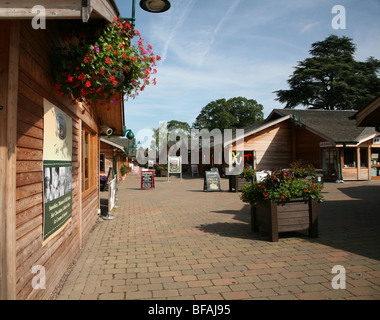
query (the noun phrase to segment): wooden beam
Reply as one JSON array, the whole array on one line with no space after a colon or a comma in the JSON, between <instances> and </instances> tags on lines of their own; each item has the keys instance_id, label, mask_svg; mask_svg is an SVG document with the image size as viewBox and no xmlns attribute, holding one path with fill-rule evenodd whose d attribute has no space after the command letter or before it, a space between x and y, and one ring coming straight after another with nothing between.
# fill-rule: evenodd
<instances>
[{"instance_id":1,"label":"wooden beam","mask_svg":"<svg viewBox=\"0 0 380 320\"><path fill-rule=\"evenodd\" d=\"M7 107L6 109L8 98L8 76L9 46L10 22L2 21L0 24L0 300L5 300L7 296L7 291L6 254L6 212L7 207L6 200L6 179L8 158L7 123Z\"/></svg>"},{"instance_id":2,"label":"wooden beam","mask_svg":"<svg viewBox=\"0 0 380 320\"><path fill-rule=\"evenodd\" d=\"M33 18L36 16L36 12L33 12L33 6L38 5L43 6L45 9L46 18L74 18L81 19L81 14L82 0L57 0L53 1L49 0L40 0L34 4L29 0L0 0L0 17L5 18Z\"/></svg>"},{"instance_id":3,"label":"wooden beam","mask_svg":"<svg viewBox=\"0 0 380 320\"><path fill-rule=\"evenodd\" d=\"M0 55L6 60L0 59L0 101L2 108L0 112L0 203L1 225L0 229L1 239L1 285L0 294L2 299L16 300L16 160L17 128L18 81L19 59L20 25L20 21L12 21L1 25L6 27L1 31L1 48L3 52Z\"/></svg>"}]
</instances>

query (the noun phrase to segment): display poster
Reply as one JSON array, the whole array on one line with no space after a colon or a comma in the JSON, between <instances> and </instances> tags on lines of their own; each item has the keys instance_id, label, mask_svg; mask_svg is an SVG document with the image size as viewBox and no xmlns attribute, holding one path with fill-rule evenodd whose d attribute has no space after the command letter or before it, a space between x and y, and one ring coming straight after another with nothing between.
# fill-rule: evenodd
<instances>
[{"instance_id":1,"label":"display poster","mask_svg":"<svg viewBox=\"0 0 380 320\"><path fill-rule=\"evenodd\" d=\"M117 187L116 186L116 182L117 178L116 177L108 183L109 185L109 193L108 208L108 212L111 212L114 207L115 207L116 199L116 191Z\"/></svg>"},{"instance_id":2,"label":"display poster","mask_svg":"<svg viewBox=\"0 0 380 320\"><path fill-rule=\"evenodd\" d=\"M152 170L142 170L141 173L141 189L152 189L155 187L154 184L154 171Z\"/></svg>"},{"instance_id":3,"label":"display poster","mask_svg":"<svg viewBox=\"0 0 380 320\"><path fill-rule=\"evenodd\" d=\"M169 173L181 173L181 157L168 157L168 163Z\"/></svg>"},{"instance_id":4,"label":"display poster","mask_svg":"<svg viewBox=\"0 0 380 320\"><path fill-rule=\"evenodd\" d=\"M221 191L220 178L218 171L207 171L205 172L204 183L204 191Z\"/></svg>"},{"instance_id":5,"label":"display poster","mask_svg":"<svg viewBox=\"0 0 380 320\"><path fill-rule=\"evenodd\" d=\"M60 232L69 222L72 216L72 119L60 109L45 99L44 100L44 131L43 154L44 199L43 234L43 246Z\"/></svg>"}]
</instances>

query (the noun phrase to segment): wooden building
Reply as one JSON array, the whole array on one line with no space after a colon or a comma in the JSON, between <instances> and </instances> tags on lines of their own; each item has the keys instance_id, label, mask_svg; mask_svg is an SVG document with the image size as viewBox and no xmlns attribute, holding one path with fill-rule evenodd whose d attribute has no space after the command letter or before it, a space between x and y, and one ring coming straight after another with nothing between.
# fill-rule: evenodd
<instances>
[{"instance_id":1,"label":"wooden building","mask_svg":"<svg viewBox=\"0 0 380 320\"><path fill-rule=\"evenodd\" d=\"M113 168L115 173L117 173L117 178L119 182L120 178L120 169L122 165L129 167L130 164L133 163L136 158L136 149L131 148L134 143L134 139L130 140L126 138L114 137L111 138L107 137L100 137L100 166L99 170L101 175L108 175L109 169Z\"/></svg>"},{"instance_id":2,"label":"wooden building","mask_svg":"<svg viewBox=\"0 0 380 320\"><path fill-rule=\"evenodd\" d=\"M78 0L38 1L45 8L47 17L45 29L34 29L31 24L35 14L27 1L8 1L0 0L0 262L0 299L45 299L50 296L81 247L84 240L93 227L98 217L99 201L99 143L100 125L105 124L115 128L114 135L122 135L124 123L124 103L115 104L107 112L107 106L90 105L84 103L74 106L68 97L58 96L51 73L50 57L60 42L59 31L82 27L84 21L98 19L110 21L120 14L113 0L82 1ZM45 159L52 154L65 155L65 165L55 166ZM49 141L54 141L55 131L65 142L62 148ZM64 204L64 215L53 209Z\"/></svg>"},{"instance_id":3,"label":"wooden building","mask_svg":"<svg viewBox=\"0 0 380 320\"><path fill-rule=\"evenodd\" d=\"M371 127L358 128L352 118L357 111L300 110L296 109L274 109L265 121L253 125L244 129L244 152L254 154L254 168L260 170L268 170L289 168L291 162L299 160L313 164L316 168L322 169L325 179L342 180L367 180L380 178L380 135ZM231 151L238 152L235 140L225 143L230 145Z\"/></svg>"}]
</instances>

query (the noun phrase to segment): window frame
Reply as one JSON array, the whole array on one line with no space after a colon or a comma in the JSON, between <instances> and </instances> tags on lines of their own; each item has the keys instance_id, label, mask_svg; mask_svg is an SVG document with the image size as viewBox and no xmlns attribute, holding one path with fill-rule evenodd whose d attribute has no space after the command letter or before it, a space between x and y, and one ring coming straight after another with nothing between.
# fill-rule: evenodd
<instances>
[{"instance_id":1,"label":"window frame","mask_svg":"<svg viewBox=\"0 0 380 320\"><path fill-rule=\"evenodd\" d=\"M97 167L98 160L97 153L98 149L97 136L98 135L93 133L86 128L82 128L82 132L81 136L82 142L82 148L81 152L82 158L82 175L81 179L82 189L82 195L83 197L90 193L94 191L97 187L98 165ZM88 156L86 158L86 146L88 146L87 153ZM88 174L87 177L88 185L86 185L86 174ZM86 137L88 142L86 142ZM87 166L85 165L87 161Z\"/></svg>"}]
</instances>

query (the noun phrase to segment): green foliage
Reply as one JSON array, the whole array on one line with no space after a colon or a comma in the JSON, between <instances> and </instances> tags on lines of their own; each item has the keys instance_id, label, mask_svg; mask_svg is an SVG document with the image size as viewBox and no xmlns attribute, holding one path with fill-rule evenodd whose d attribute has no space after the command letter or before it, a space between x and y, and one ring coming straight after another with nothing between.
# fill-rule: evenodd
<instances>
[{"instance_id":1,"label":"green foliage","mask_svg":"<svg viewBox=\"0 0 380 320\"><path fill-rule=\"evenodd\" d=\"M250 180L254 178L257 171L251 168L246 167L242 170L244 171L239 175L242 177L246 179L246 180Z\"/></svg>"},{"instance_id":2,"label":"green foliage","mask_svg":"<svg viewBox=\"0 0 380 320\"><path fill-rule=\"evenodd\" d=\"M307 164L302 161L298 161L291 163L290 166L291 167L289 172L294 176L298 178L303 178L309 176L313 176L316 174L316 170L314 166L311 164Z\"/></svg>"},{"instance_id":3,"label":"green foliage","mask_svg":"<svg viewBox=\"0 0 380 320\"><path fill-rule=\"evenodd\" d=\"M120 168L120 172L123 177L126 173L127 171L127 166L123 164Z\"/></svg>"},{"instance_id":4,"label":"green foliage","mask_svg":"<svg viewBox=\"0 0 380 320\"><path fill-rule=\"evenodd\" d=\"M279 90L274 92L277 94L277 101L286 104L286 108L293 108L300 105L317 109L338 110L346 110L359 109L366 105L380 94L380 79L378 76L380 69L380 61L372 57L368 58L365 62L355 62L354 55L356 48L351 39L347 37L339 37L335 35L331 35L323 41L313 43L310 51L311 57L299 62L292 76L288 81L291 90Z\"/></svg>"},{"instance_id":5,"label":"green foliage","mask_svg":"<svg viewBox=\"0 0 380 320\"><path fill-rule=\"evenodd\" d=\"M209 103L203 108L193 124L193 128L198 129L206 129L210 131L214 129L218 129L222 130L227 129L232 129L243 128L263 119L263 106L256 101L241 97L236 97L228 100L224 99L220 99Z\"/></svg>"},{"instance_id":6,"label":"green foliage","mask_svg":"<svg viewBox=\"0 0 380 320\"><path fill-rule=\"evenodd\" d=\"M138 31L133 29L127 20L115 18L113 23L106 24L97 22L97 25L81 26L80 30L74 27L71 33L65 34L62 38L63 46L58 48L52 58L53 73L56 83L56 88L59 96L66 94L70 96L74 102L86 100L90 102L114 102L123 99L123 96L134 97L150 83L156 83L155 79L149 79L157 70L152 68L161 57L155 56L150 45L145 48L141 36ZM131 41L136 37L136 41Z\"/></svg>"},{"instance_id":7,"label":"green foliage","mask_svg":"<svg viewBox=\"0 0 380 320\"><path fill-rule=\"evenodd\" d=\"M322 191L323 189L322 185L311 180L307 180L293 176L290 172L282 171L277 171L269 175L260 182L255 182L251 184L245 184L242 189L241 200L252 205L256 205L265 200L273 200L285 202L292 199L298 199L300 198L306 200L311 199L315 199L319 202L323 201Z\"/></svg>"}]
</instances>

